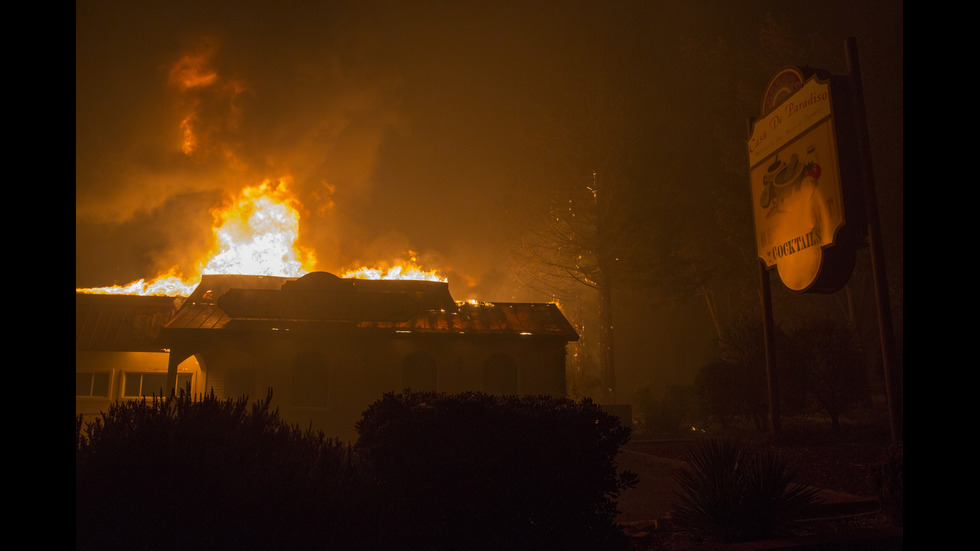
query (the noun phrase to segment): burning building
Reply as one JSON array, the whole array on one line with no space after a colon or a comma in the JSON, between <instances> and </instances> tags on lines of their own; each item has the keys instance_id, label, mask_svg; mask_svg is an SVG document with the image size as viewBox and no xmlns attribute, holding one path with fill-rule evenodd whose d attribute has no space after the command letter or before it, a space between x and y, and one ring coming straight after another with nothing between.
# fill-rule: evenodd
<instances>
[{"instance_id":1,"label":"burning building","mask_svg":"<svg viewBox=\"0 0 980 551\"><path fill-rule=\"evenodd\" d=\"M138 273L149 277L124 286L76 289L76 408L79 413L97 413L113 401L170 392L189 383L193 393L213 392L222 397L264 397L271 387L278 411L287 419L306 425L310 421L332 434L348 436L363 409L386 392L408 388L446 391L483 390L499 393L565 394L565 346L579 337L555 305L518 303L457 303L450 294L446 280L408 280L404 273L375 280L348 276L348 268L391 255L402 240L352 230L347 221L377 222L380 202L400 208L401 204L381 192L370 202L378 147L397 120L386 93L365 95L359 86L335 98L304 76L320 99L313 118L283 101L281 81L254 80L217 37L201 36L173 55L166 76L166 97L171 109L152 109L164 129L151 127L153 158L175 161L176 174L142 180L143 168L119 178L118 187L107 188L102 177L76 176L76 224L92 224L94 228L153 228L150 239L135 230L125 260L132 270L111 271L98 261L99 280ZM92 156L92 162L114 165L126 153L116 151L108 158ZM448 232L422 238L439 257L446 246L430 243ZM476 281L475 272L455 266L453 271L468 281ZM349 117L378 108L360 126ZM158 293L187 298L145 298L133 295ZM106 127L102 116L85 127ZM210 240L204 230L209 215L212 223ZM331 276L322 269L336 270L342 277Z\"/></svg>"},{"instance_id":2,"label":"burning building","mask_svg":"<svg viewBox=\"0 0 980 551\"><path fill-rule=\"evenodd\" d=\"M170 304L171 312L157 312L166 319L137 343L100 344L78 336L88 330L82 315L76 317L76 360L77 388L84 372L97 383L104 400L134 397L140 394L133 381L140 373L125 366L126 348L142 348L144 373L154 373L147 380L169 390L189 384L194 392L213 392L220 397L264 397L271 388L275 405L285 420L322 429L329 435L353 439L354 426L362 411L385 392L407 389L453 392L477 390L500 394L544 394L562 396L566 394L565 361L567 343L579 337L555 304L455 302L446 282L410 280L374 280L337 277L325 272L314 272L298 277L205 274L194 292L176 309L171 298L155 302ZM77 313L83 303L131 298L136 302L147 297L76 297ZM80 400L100 403L91 396L80 396L76 391L76 410ZM99 359L108 362L102 369L94 368Z\"/></svg>"}]
</instances>

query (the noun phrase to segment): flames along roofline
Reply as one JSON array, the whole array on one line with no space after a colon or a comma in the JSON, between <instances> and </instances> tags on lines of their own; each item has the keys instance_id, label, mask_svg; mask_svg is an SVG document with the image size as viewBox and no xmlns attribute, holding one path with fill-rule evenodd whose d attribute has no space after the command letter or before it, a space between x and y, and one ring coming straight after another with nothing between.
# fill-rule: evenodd
<instances>
[{"instance_id":1,"label":"flames along roofline","mask_svg":"<svg viewBox=\"0 0 980 551\"><path fill-rule=\"evenodd\" d=\"M425 335L550 337L575 342L580 337L554 303L485 302L457 301L452 299L446 282L407 280L378 280L344 279L322 272L298 278L271 276L207 275L164 329L165 333L172 336L189 332L221 330L231 332L280 331L301 334L312 332L372 334L380 333ZM277 289L286 296L295 296L293 291L339 293L354 297L358 293L411 294L419 303L418 311L406 319L373 320L367 319L302 319L290 316L232 316L221 307L218 300L231 289L248 290L278 296Z\"/></svg>"}]
</instances>

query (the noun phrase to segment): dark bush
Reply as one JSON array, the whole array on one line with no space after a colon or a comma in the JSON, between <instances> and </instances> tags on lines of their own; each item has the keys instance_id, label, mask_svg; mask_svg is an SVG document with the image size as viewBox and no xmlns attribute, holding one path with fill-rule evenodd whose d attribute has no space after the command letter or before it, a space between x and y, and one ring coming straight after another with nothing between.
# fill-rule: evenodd
<instances>
[{"instance_id":1,"label":"dark bush","mask_svg":"<svg viewBox=\"0 0 980 551\"><path fill-rule=\"evenodd\" d=\"M635 485L635 475L617 472L615 458L620 447L629 440L629 429L588 399L579 402L551 397L504 397L479 393L446 394L407 392L387 395L370 406L358 424L357 452L387 498L386 528L396 535L403 549L610 549L622 547L625 538L615 522L617 500L620 490Z\"/></svg>"},{"instance_id":2,"label":"dark bush","mask_svg":"<svg viewBox=\"0 0 980 551\"><path fill-rule=\"evenodd\" d=\"M86 426L76 418L76 549L273 549L356 548L357 529L369 500L352 465L349 447L325 438L323 434L287 425L270 406L272 395L249 406L246 398L220 401L213 393L196 400L183 393L176 398L118 402Z\"/></svg>"},{"instance_id":3,"label":"dark bush","mask_svg":"<svg viewBox=\"0 0 980 551\"><path fill-rule=\"evenodd\" d=\"M678 528L692 532L700 536L724 542L738 542L765 539L781 534L790 521L801 518L810 511L815 502L816 489L792 484L796 472L773 450L754 449L739 441L728 439L705 439L694 442L688 452L689 467L678 471L677 480L681 488L671 518Z\"/></svg>"},{"instance_id":4,"label":"dark bush","mask_svg":"<svg viewBox=\"0 0 980 551\"><path fill-rule=\"evenodd\" d=\"M702 367L696 377L695 386L708 416L723 426L737 420L751 421L758 430L766 428L769 422L769 387L764 332L761 320L743 317L735 320L725 327L718 341L718 357ZM774 341L776 384L781 413L785 415L799 413L805 409L806 389L803 373L798 362L792 361L793 346L786 333L777 328L773 336Z\"/></svg>"},{"instance_id":5,"label":"dark bush","mask_svg":"<svg viewBox=\"0 0 980 551\"><path fill-rule=\"evenodd\" d=\"M840 417L849 407L862 402L870 402L867 367L863 353L852 330L843 324L824 320L816 320L803 325L793 332L794 360L803 375L807 394L819 408L831 417L832 431L836 434L840 432Z\"/></svg>"},{"instance_id":6,"label":"dark bush","mask_svg":"<svg viewBox=\"0 0 980 551\"><path fill-rule=\"evenodd\" d=\"M371 406L358 424L360 437L355 450L316 432L285 424L271 407L271 396L250 405L246 398L220 401L212 394L196 400L184 395L166 400L120 402L86 425L76 417L76 549L291 549L611 549L623 546L625 538L615 522L618 491L636 484L634 475L617 472L614 460L630 431L593 403L543 397L499 397L476 393L449 396L432 393L389 394Z\"/></svg>"},{"instance_id":7,"label":"dark bush","mask_svg":"<svg viewBox=\"0 0 980 551\"><path fill-rule=\"evenodd\" d=\"M715 360L701 367L695 378L695 387L708 416L724 428L738 419L751 419L757 426L767 414L766 390L764 372L744 365L719 360Z\"/></svg>"}]
</instances>

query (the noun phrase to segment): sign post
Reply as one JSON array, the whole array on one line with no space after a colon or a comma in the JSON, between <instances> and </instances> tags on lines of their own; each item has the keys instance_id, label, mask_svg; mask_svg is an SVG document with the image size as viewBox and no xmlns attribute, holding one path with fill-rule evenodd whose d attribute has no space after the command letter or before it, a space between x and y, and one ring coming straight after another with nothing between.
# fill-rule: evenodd
<instances>
[{"instance_id":1,"label":"sign post","mask_svg":"<svg viewBox=\"0 0 980 551\"><path fill-rule=\"evenodd\" d=\"M775 269L783 283L791 290L802 292L836 292L846 283L854 266L855 256L854 224L847 218L853 195L845 195L842 179L842 162L838 154L839 129L835 118L839 101L834 97L831 79L804 75L800 68L790 67L779 71L771 80L763 100L762 118L749 121L748 153L750 172L750 185L760 270L760 297L762 304L767 383L771 430L775 440L782 436L769 271Z\"/></svg>"},{"instance_id":2,"label":"sign post","mask_svg":"<svg viewBox=\"0 0 980 551\"><path fill-rule=\"evenodd\" d=\"M903 441L903 400L902 377L894 362L895 348L893 324L884 260L876 190L867 131L860 71L855 39L851 38L846 42L847 50L848 73L853 83L853 92L857 118L862 124L856 133L858 145L857 150L860 157L860 168L863 175L864 202L868 227L868 237L875 288L880 340L882 353L882 360L889 411L891 436L893 442Z\"/></svg>"},{"instance_id":3,"label":"sign post","mask_svg":"<svg viewBox=\"0 0 980 551\"><path fill-rule=\"evenodd\" d=\"M761 119L750 120L748 146L751 194L760 268L770 409L774 434L779 435L778 387L776 377L769 272L775 270L786 287L797 292L834 293L846 285L854 268L857 248L867 242L870 249L878 311L883 363L893 442L903 440L901 373L896 373L892 359L894 344L890 305L885 274L873 173L855 41L847 40L848 76L839 78L816 71L806 75L799 68L789 67L774 75L764 97Z\"/></svg>"}]
</instances>

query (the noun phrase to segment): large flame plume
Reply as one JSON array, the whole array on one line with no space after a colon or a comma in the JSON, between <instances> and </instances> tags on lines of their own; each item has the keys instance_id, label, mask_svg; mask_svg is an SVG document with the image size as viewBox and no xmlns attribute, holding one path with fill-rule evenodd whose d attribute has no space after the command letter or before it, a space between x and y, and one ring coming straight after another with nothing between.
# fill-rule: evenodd
<instances>
[{"instance_id":1,"label":"large flame plume","mask_svg":"<svg viewBox=\"0 0 980 551\"><path fill-rule=\"evenodd\" d=\"M300 216L289 190L289 178L282 178L275 181L269 180L243 190L233 201L212 211L214 218L214 248L196 268L197 274L231 274L299 277L313 270L316 262L314 253L298 245ZM125 285L82 289L76 289L76 293L187 296L196 288L199 277L184 278L179 267L174 267L151 280L140 279ZM446 281L437 271L423 269L417 255L409 250L408 259L372 267L363 267L344 272L342 277L366 279L407 279L437 281Z\"/></svg>"},{"instance_id":2,"label":"large flame plume","mask_svg":"<svg viewBox=\"0 0 980 551\"><path fill-rule=\"evenodd\" d=\"M202 274L234 274L297 277L307 273L315 263L314 255L296 245L299 232L299 213L291 203L286 179L281 179L277 182L266 181L259 185L245 189L234 203L224 208L215 210L216 227L215 234L217 249L202 270Z\"/></svg>"}]
</instances>

